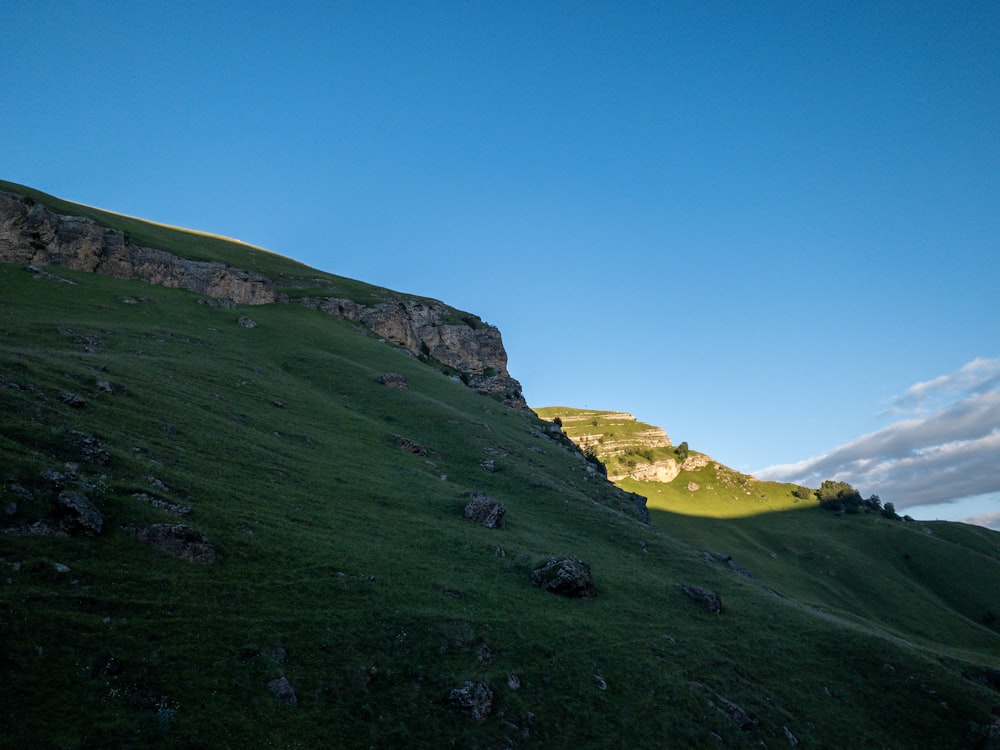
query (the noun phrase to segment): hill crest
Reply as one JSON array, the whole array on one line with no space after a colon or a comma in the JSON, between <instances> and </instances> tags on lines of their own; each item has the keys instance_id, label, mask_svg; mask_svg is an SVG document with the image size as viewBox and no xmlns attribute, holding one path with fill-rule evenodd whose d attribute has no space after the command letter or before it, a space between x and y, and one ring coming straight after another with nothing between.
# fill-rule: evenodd
<instances>
[{"instance_id":1,"label":"hill crest","mask_svg":"<svg viewBox=\"0 0 1000 750\"><path fill-rule=\"evenodd\" d=\"M59 266L173 288L182 288L233 304L254 305L295 302L365 326L412 355L436 363L480 393L493 396L513 408L527 409L520 384L507 371L507 357L499 330L471 314L462 312L435 300L410 296L352 282L349 289L338 277L322 274L280 256L267 257L267 268L279 271L278 279L240 263L267 252L242 244L245 255L233 257L235 242L211 235L188 233L215 242L216 254L228 245L219 258L189 257L164 249L149 230L176 234L187 232L69 203L20 186L0 182L0 262ZM133 227L152 244L140 243L127 228Z\"/></svg>"}]
</instances>

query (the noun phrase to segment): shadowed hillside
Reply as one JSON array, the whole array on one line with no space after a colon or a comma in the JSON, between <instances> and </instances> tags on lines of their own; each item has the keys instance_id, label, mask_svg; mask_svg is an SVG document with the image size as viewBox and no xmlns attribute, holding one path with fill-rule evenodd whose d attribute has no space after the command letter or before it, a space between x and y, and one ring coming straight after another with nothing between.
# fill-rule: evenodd
<instances>
[{"instance_id":1,"label":"shadowed hillside","mask_svg":"<svg viewBox=\"0 0 1000 750\"><path fill-rule=\"evenodd\" d=\"M457 367L381 333L366 320L280 300L250 306L191 290L31 261L0 263L0 703L3 746L52 748L399 747L525 748L594 747L996 747L1000 693L996 534L953 524L876 523L870 516L837 517L814 508L722 521L663 511L612 485L559 429L476 382L496 374ZM216 237L208 252L189 233L90 212L99 227L111 222L140 246L260 274L289 296L293 274L358 291L364 287ZM383 290L371 308L391 297L430 348L413 304L446 305ZM70 215L75 207L36 193L28 197ZM455 310L435 327L458 325L467 314Z\"/></svg>"}]
</instances>

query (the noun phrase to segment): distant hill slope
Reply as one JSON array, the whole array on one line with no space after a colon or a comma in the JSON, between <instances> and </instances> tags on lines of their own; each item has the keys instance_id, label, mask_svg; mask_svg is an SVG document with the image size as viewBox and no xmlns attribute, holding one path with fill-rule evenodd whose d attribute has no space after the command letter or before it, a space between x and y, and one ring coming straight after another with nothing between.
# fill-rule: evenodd
<instances>
[{"instance_id":1,"label":"distant hill slope","mask_svg":"<svg viewBox=\"0 0 1000 750\"><path fill-rule=\"evenodd\" d=\"M422 747L500 748L715 747L995 747L999 698L998 534L955 524L908 525L811 509L721 521L653 509L650 524L633 496L607 482L553 424L466 386L460 372L396 343L365 323L299 303L240 304L201 292L34 262L66 250L40 233L37 259L0 262L0 706L0 745L31 748ZM266 277L291 298L290 275L360 289L251 248L217 239L210 261ZM136 244L190 259L203 251L191 234L131 220L124 230ZM592 598L565 598L544 587L579 574L582 564L549 565L560 556L588 564L593 584L563 587ZM491 507L490 498L504 504L496 529L468 519L469 508Z\"/></svg>"},{"instance_id":2,"label":"distant hill slope","mask_svg":"<svg viewBox=\"0 0 1000 750\"><path fill-rule=\"evenodd\" d=\"M666 533L705 550L722 553L721 558L735 569L765 577L775 590L804 603L854 618L873 628L909 638L917 637L928 645L955 647L960 654L964 644L990 648L1000 623L1000 534L963 524L893 521L873 512L845 516L820 509L817 500L797 485L756 480L685 447L650 446L647 436L666 433L623 412L550 407L536 409L540 417L558 421L569 438L607 464L609 476L623 489L646 497L654 519ZM661 480L653 478L652 467L661 468Z\"/></svg>"},{"instance_id":3,"label":"distant hill slope","mask_svg":"<svg viewBox=\"0 0 1000 750\"><path fill-rule=\"evenodd\" d=\"M606 466L609 479L626 489L648 497L649 507L691 515L718 518L736 517L817 505L805 489L792 484L761 481L716 462L709 455L689 449L686 442L674 447L663 428L637 421L633 415L622 412L578 409L567 407L540 407L535 410L545 420L558 420L566 435L585 451L589 451Z\"/></svg>"}]
</instances>

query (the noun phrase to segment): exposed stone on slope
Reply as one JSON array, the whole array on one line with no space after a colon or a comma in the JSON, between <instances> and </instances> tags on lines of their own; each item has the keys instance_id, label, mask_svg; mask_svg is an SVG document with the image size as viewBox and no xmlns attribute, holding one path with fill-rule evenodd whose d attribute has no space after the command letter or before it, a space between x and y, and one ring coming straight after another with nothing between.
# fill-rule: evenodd
<instances>
[{"instance_id":1,"label":"exposed stone on slope","mask_svg":"<svg viewBox=\"0 0 1000 750\"><path fill-rule=\"evenodd\" d=\"M186 289L220 300L222 304L262 304L287 301L287 297L278 293L273 279L222 263L188 260L162 250L138 245L125 232L101 226L89 218L63 215L26 196L0 190L0 262L15 262L32 266L55 265L127 279L135 279L162 286ZM460 373L465 384L482 394L490 396L515 409L527 410L520 383L507 372L507 355L497 328L434 300L393 295L391 300L369 304L334 297L302 298L301 303L335 316L360 323L415 356L429 358Z\"/></svg>"},{"instance_id":2,"label":"exposed stone on slope","mask_svg":"<svg viewBox=\"0 0 1000 750\"><path fill-rule=\"evenodd\" d=\"M396 445L402 450L415 455L424 457L428 455L427 449L415 442L407 438L400 436L396 436L394 440Z\"/></svg>"},{"instance_id":3,"label":"exposed stone on slope","mask_svg":"<svg viewBox=\"0 0 1000 750\"><path fill-rule=\"evenodd\" d=\"M69 435L67 439L67 443L78 451L81 458L85 461L100 465L106 465L110 462L111 457L107 450L105 450L101 441L95 436L84 433L80 431L74 430Z\"/></svg>"},{"instance_id":4,"label":"exposed stone on slope","mask_svg":"<svg viewBox=\"0 0 1000 750\"><path fill-rule=\"evenodd\" d=\"M449 701L452 705L466 713L477 722L483 722L489 715L492 709L493 695L492 689L484 683L475 683L467 680L463 685L452 689L449 695Z\"/></svg>"},{"instance_id":5,"label":"exposed stone on slope","mask_svg":"<svg viewBox=\"0 0 1000 750\"><path fill-rule=\"evenodd\" d=\"M92 272L121 278L142 280L155 285L184 289L242 304L262 304L277 301L277 293L271 280L245 270L214 262L187 260L161 250L137 245L125 232L100 226L90 218L62 215L31 199L0 190L0 261L37 265L58 265L81 271Z\"/></svg>"},{"instance_id":6,"label":"exposed stone on slope","mask_svg":"<svg viewBox=\"0 0 1000 750\"><path fill-rule=\"evenodd\" d=\"M647 507L647 498L637 493L628 492L615 486L616 494L619 498L618 509L622 512L633 516L643 523L649 524L651 521L650 513Z\"/></svg>"},{"instance_id":7,"label":"exposed stone on slope","mask_svg":"<svg viewBox=\"0 0 1000 750\"><path fill-rule=\"evenodd\" d=\"M690 455L686 458L681 466L682 471L696 471L708 465L713 459L707 455L699 453L695 453Z\"/></svg>"},{"instance_id":8,"label":"exposed stone on slope","mask_svg":"<svg viewBox=\"0 0 1000 750\"><path fill-rule=\"evenodd\" d=\"M407 378L401 374L395 373L386 373L376 377L376 382L387 387L403 390L408 390L409 386Z\"/></svg>"},{"instance_id":9,"label":"exposed stone on slope","mask_svg":"<svg viewBox=\"0 0 1000 750\"><path fill-rule=\"evenodd\" d=\"M693 600L705 609L715 614L720 614L722 610L721 598L718 593L697 585L685 583L681 585L682 590Z\"/></svg>"},{"instance_id":10,"label":"exposed stone on slope","mask_svg":"<svg viewBox=\"0 0 1000 750\"><path fill-rule=\"evenodd\" d=\"M363 324L390 342L419 357L428 357L463 374L463 380L477 392L497 398L510 407L523 410L528 409L519 384L507 371L507 357L499 330L472 316L467 316L457 323L453 320L458 312L435 300L408 298L366 305L348 299L311 297L302 299L303 304L336 317Z\"/></svg>"},{"instance_id":11,"label":"exposed stone on slope","mask_svg":"<svg viewBox=\"0 0 1000 750\"><path fill-rule=\"evenodd\" d=\"M627 478L643 481L651 481L665 483L672 482L680 473L681 467L675 459L663 459L648 463L640 464L628 472L609 476L609 480L616 481Z\"/></svg>"},{"instance_id":12,"label":"exposed stone on slope","mask_svg":"<svg viewBox=\"0 0 1000 750\"><path fill-rule=\"evenodd\" d=\"M60 518L60 529L69 535L95 536L101 533L104 521L101 513L82 493L74 491L61 491L56 499Z\"/></svg>"},{"instance_id":13,"label":"exposed stone on slope","mask_svg":"<svg viewBox=\"0 0 1000 750\"><path fill-rule=\"evenodd\" d=\"M614 434L614 427L638 422L632 414L624 412L586 412L579 414L561 415L562 424L566 427L576 424L586 424L598 417L602 423L600 432L574 434L573 439L583 449L590 447L597 448L602 457L607 458L623 454L636 447L651 448L668 448L673 446L670 438L662 428L650 425L646 425L644 430L627 430L625 435L619 438Z\"/></svg>"},{"instance_id":14,"label":"exposed stone on slope","mask_svg":"<svg viewBox=\"0 0 1000 750\"><path fill-rule=\"evenodd\" d=\"M470 501L463 510L463 514L466 519L491 529L497 528L501 523L506 511L504 504L496 499L480 493L474 493Z\"/></svg>"},{"instance_id":15,"label":"exposed stone on slope","mask_svg":"<svg viewBox=\"0 0 1000 750\"><path fill-rule=\"evenodd\" d=\"M584 561L572 556L557 557L553 556L542 562L531 574L533 583L542 587L548 591L568 598L583 599L593 598L596 594L596 588L589 565Z\"/></svg>"},{"instance_id":16,"label":"exposed stone on slope","mask_svg":"<svg viewBox=\"0 0 1000 750\"><path fill-rule=\"evenodd\" d=\"M82 397L71 392L64 392L59 395L59 400L63 403L73 408L83 408L86 404L86 400Z\"/></svg>"},{"instance_id":17,"label":"exposed stone on slope","mask_svg":"<svg viewBox=\"0 0 1000 750\"><path fill-rule=\"evenodd\" d=\"M123 528L126 532L168 554L195 564L210 564L216 561L216 551L205 534L182 524L157 523L144 526L131 526Z\"/></svg>"},{"instance_id":18,"label":"exposed stone on slope","mask_svg":"<svg viewBox=\"0 0 1000 750\"><path fill-rule=\"evenodd\" d=\"M753 574L730 555L725 553L706 551L702 555L706 561L714 563L725 563L728 567L741 576L748 578L753 578Z\"/></svg>"}]
</instances>

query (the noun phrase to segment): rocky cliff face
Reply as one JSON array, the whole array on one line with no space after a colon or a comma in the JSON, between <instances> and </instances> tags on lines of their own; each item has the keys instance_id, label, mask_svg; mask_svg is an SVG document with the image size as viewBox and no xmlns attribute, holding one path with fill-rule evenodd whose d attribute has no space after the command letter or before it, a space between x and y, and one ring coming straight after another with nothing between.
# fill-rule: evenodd
<instances>
[{"instance_id":1,"label":"rocky cliff face","mask_svg":"<svg viewBox=\"0 0 1000 750\"><path fill-rule=\"evenodd\" d=\"M569 410L563 411L558 407L546 407L539 410L541 417L550 419L557 417L565 435L583 451L593 453L606 466L608 479L613 482L629 479L647 482L671 483L683 472L694 472L714 462L709 456L699 453L689 453L685 443L679 450L674 450L672 441L662 428L637 421L633 415L626 412Z\"/></svg>"},{"instance_id":2,"label":"rocky cliff face","mask_svg":"<svg viewBox=\"0 0 1000 750\"><path fill-rule=\"evenodd\" d=\"M122 278L142 280L152 284L185 289L240 304L263 304L278 301L278 295L271 280L244 270L219 263L187 260L160 250L136 245L125 232L99 226L90 218L61 215L29 198L6 192L0 192L0 261L42 265L55 265Z\"/></svg>"},{"instance_id":3,"label":"rocky cliff face","mask_svg":"<svg viewBox=\"0 0 1000 750\"><path fill-rule=\"evenodd\" d=\"M592 413L561 415L561 421L574 441L583 449L595 448L604 459L624 454L633 448L668 448L672 446L671 440L663 428L637 422L634 416L626 412L602 412L598 418Z\"/></svg>"},{"instance_id":4,"label":"rocky cliff face","mask_svg":"<svg viewBox=\"0 0 1000 750\"><path fill-rule=\"evenodd\" d=\"M302 303L334 316L362 323L389 341L420 357L428 357L461 373L463 381L478 392L499 398L506 405L522 410L528 408L522 394L520 383L507 372L507 357L498 329L468 315L460 322L453 322L457 312L436 300L404 298L372 305L363 305L348 299L324 297L303 299Z\"/></svg>"},{"instance_id":5,"label":"rocky cliff face","mask_svg":"<svg viewBox=\"0 0 1000 750\"><path fill-rule=\"evenodd\" d=\"M708 465L712 460L709 456L702 454L692 454L682 461L672 458L660 459L647 463L638 461L634 467L630 467L625 471L614 472L610 471L608 477L610 481L615 482L628 478L640 481L670 483L683 471L687 472L695 471Z\"/></svg>"},{"instance_id":6,"label":"rocky cliff face","mask_svg":"<svg viewBox=\"0 0 1000 750\"><path fill-rule=\"evenodd\" d=\"M189 260L158 249L137 245L125 232L101 226L89 218L61 214L29 197L0 190L0 261L39 265L54 265L191 291L238 304L255 305L289 301L278 293L273 279L221 263ZM499 330L471 316L464 315L437 301L398 296L390 301L368 304L331 297L303 299L304 304L332 315L364 324L379 335L418 357L431 359L459 373L467 385L516 409L528 409L519 384L507 371L507 358Z\"/></svg>"}]
</instances>

